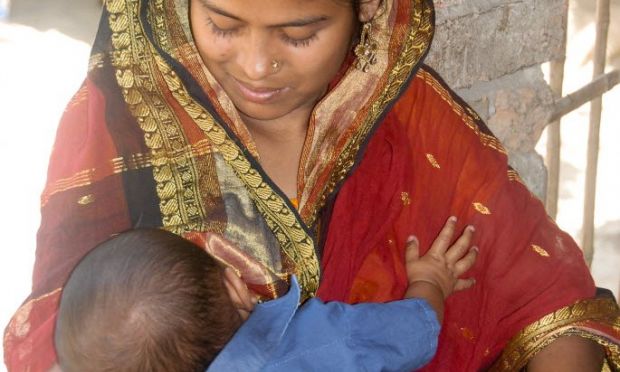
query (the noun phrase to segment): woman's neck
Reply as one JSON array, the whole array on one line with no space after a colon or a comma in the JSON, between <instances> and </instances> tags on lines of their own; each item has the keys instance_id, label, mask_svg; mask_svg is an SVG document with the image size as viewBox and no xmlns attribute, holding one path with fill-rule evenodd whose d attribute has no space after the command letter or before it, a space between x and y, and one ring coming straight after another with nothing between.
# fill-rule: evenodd
<instances>
[{"instance_id":1,"label":"woman's neck","mask_svg":"<svg viewBox=\"0 0 620 372\"><path fill-rule=\"evenodd\" d=\"M298 137L305 138L309 119L309 115L305 115L297 117L291 116L286 116L276 119L264 120L252 118L241 114L241 118L251 134L254 140L258 142L268 142L274 145L282 144Z\"/></svg>"},{"instance_id":2,"label":"woman's neck","mask_svg":"<svg viewBox=\"0 0 620 372\"><path fill-rule=\"evenodd\" d=\"M290 198L297 198L297 177L301 155L312 109L295 111L278 119L262 120L241 115L242 119L250 132L256 145L261 166L276 185Z\"/></svg>"}]
</instances>

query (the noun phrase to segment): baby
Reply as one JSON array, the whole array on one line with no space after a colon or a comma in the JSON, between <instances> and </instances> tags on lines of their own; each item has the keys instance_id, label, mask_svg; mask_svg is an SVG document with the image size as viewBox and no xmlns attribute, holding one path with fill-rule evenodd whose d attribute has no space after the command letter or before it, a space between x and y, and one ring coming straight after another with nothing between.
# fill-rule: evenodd
<instances>
[{"instance_id":1,"label":"baby","mask_svg":"<svg viewBox=\"0 0 620 372\"><path fill-rule=\"evenodd\" d=\"M409 285L403 300L384 304L367 304L349 305L337 302L324 303L314 297L299 306L300 290L294 276L287 295L261 304L233 270L223 267L202 249L181 237L161 230L143 229L122 233L96 247L76 267L63 290L56 327L55 340L60 368L64 371L221 371L360 370L410 370L419 368L429 361L435 352L445 297L454 291L472 286L473 279L458 279L475 261L476 249L469 249L473 229L469 228L451 245L456 221L451 217L427 254L419 258L416 239L408 241L406 263Z\"/></svg>"}]
</instances>

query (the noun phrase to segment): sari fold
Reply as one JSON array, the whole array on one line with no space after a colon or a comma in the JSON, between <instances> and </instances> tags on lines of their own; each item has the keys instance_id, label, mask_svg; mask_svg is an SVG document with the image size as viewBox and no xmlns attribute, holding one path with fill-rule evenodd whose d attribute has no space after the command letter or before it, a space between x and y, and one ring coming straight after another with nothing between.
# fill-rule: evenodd
<instances>
[{"instance_id":1,"label":"sari fold","mask_svg":"<svg viewBox=\"0 0 620 372\"><path fill-rule=\"evenodd\" d=\"M293 205L261 167L255 144L226 93L202 63L188 27L188 1L108 0L106 4L85 82L68 106L60 124L41 201L42 223L38 233L32 292L4 330L5 362L10 371L45 371L54 364L53 330L60 292L73 267L92 247L118 233L138 226L163 228L192 240L238 271L256 292L269 299L284 294L291 273L299 277L304 299L316 295L327 301L380 302L401 298L407 285L404 263L405 238L416 234L422 248L428 248L449 215L458 215L460 227L475 224L479 258L470 275L477 279L475 288L449 297L438 353L426 370L519 369L544 346L561 335L576 334L596 341L606 347L609 366L620 368L618 345L620 326L618 307L610 300L594 299L594 285L576 243L547 217L540 202L533 197L507 165L505 150L473 111L447 88L438 76L420 63L428 51L434 28L433 2L421 0L387 0L385 12L377 19L378 62L368 74L355 69L348 61L312 114L300 164L297 205Z\"/></svg>"},{"instance_id":2,"label":"sari fold","mask_svg":"<svg viewBox=\"0 0 620 372\"><path fill-rule=\"evenodd\" d=\"M438 352L433 360L424 370L519 370L542 348L561 335L576 334L596 341L606 348L609 365L618 366L619 311L613 299L595 299L595 288L580 251L574 241L548 218L541 202L530 193L507 163L505 151L474 112L451 92L433 71L424 66L374 136L356 172L348 179L335 200L322 263L322 284L317 295L324 299L353 302L390 301L402 297L407 284L403 261L406 238L412 234L418 237L422 253L429 248L449 215L457 216L460 229L471 223L477 230L474 243L480 250L477 262L467 275L476 279L476 286L448 297ZM381 187L371 187L370 180L381 179Z\"/></svg>"}]
</instances>

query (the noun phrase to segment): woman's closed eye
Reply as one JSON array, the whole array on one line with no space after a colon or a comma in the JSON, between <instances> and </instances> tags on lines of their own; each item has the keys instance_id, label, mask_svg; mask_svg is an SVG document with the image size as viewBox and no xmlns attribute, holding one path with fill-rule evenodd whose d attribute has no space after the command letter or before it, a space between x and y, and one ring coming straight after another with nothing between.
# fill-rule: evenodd
<instances>
[{"instance_id":1,"label":"woman's closed eye","mask_svg":"<svg viewBox=\"0 0 620 372\"><path fill-rule=\"evenodd\" d=\"M311 33L305 36L290 35L285 32L282 32L281 37L283 41L295 47L305 47L309 46L312 42L318 38L316 33Z\"/></svg>"},{"instance_id":2,"label":"woman's closed eye","mask_svg":"<svg viewBox=\"0 0 620 372\"><path fill-rule=\"evenodd\" d=\"M282 41L295 47L307 47L317 38L317 34L313 29L310 33L306 30L296 28L292 30L286 30L288 31L280 30L280 37ZM235 36L240 30L241 26L226 26L226 27L217 25L211 18L207 18L207 24L216 36L224 38L229 38Z\"/></svg>"},{"instance_id":3,"label":"woman's closed eye","mask_svg":"<svg viewBox=\"0 0 620 372\"><path fill-rule=\"evenodd\" d=\"M211 18L207 19L207 24L210 28L213 33L217 36L226 38L234 36L237 31L238 33L238 27L221 27L215 24Z\"/></svg>"}]
</instances>

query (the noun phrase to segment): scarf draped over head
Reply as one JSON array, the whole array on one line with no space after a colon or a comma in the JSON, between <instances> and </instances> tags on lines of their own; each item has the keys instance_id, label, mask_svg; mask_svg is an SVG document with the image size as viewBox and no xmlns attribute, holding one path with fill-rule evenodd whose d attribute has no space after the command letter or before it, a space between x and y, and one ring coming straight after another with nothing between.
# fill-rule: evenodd
<instances>
[{"instance_id":1,"label":"scarf draped over head","mask_svg":"<svg viewBox=\"0 0 620 372\"><path fill-rule=\"evenodd\" d=\"M460 101L430 69L420 66L434 33L434 14L431 0L386 0L373 22L373 39L377 46L377 62L366 72L354 68L351 55L311 115L298 173L297 206L293 204L261 168L257 148L231 100L202 62L190 32L187 1L107 0L105 5L85 82L69 104L60 124L41 201L42 221L38 234L32 293L16 313L4 333L5 361L10 370L46 371L54 362L53 331L60 292L71 270L88 251L114 234L136 227L158 227L180 234L200 245L222 262L233 267L253 290L265 298L274 298L286 291L288 278L295 273L305 299L318 293L324 300L359 301L387 301L401 298L407 283L403 261L406 236L416 233L424 253L449 215L457 215L461 225L475 223L480 256L471 274L478 281L475 288L449 298L439 350L429 370L474 370L494 364L506 369L525 364L532 355L561 334L582 334L608 346L608 358L617 365L618 312L607 300L591 300L595 289L575 243L547 219L543 209L508 167L502 146L467 105Z\"/></svg>"},{"instance_id":2,"label":"scarf draped over head","mask_svg":"<svg viewBox=\"0 0 620 372\"><path fill-rule=\"evenodd\" d=\"M49 166L47 183L41 198L42 221L38 234L32 293L13 318L5 333L5 360L10 369L46 369L55 359L52 336L60 291L71 270L88 251L114 234L136 227L160 227L182 235L208 248L208 242L219 242L211 252L224 262L236 261L238 271L263 297L274 298L286 289L285 281L294 273L299 278L304 298L315 295L321 272L318 258L322 211L355 165L375 128L410 79L429 46L433 28L432 6L421 0L389 2L375 22L378 62L368 74L353 68L345 68L312 114L300 165L297 209L260 167L255 144L227 95L201 61L189 28L188 1L106 0L85 83L68 105L61 122Z\"/></svg>"}]
</instances>

